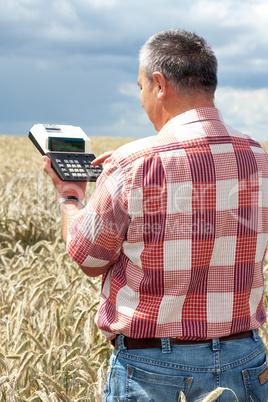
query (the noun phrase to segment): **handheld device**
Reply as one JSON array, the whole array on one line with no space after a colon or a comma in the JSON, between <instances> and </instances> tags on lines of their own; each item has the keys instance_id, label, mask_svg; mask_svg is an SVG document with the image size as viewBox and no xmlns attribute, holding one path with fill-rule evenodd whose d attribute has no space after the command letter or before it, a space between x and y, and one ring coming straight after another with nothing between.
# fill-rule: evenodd
<instances>
[{"instance_id":1,"label":"handheld device","mask_svg":"<svg viewBox=\"0 0 268 402\"><path fill-rule=\"evenodd\" d=\"M28 137L33 143L42 155L48 156L51 160L52 167L63 181L87 181L92 182L96 181L102 171L102 167L100 165L92 167L91 162L95 157L91 150L91 143L89 138L80 127L64 125L35 124L30 130Z\"/></svg>"}]
</instances>

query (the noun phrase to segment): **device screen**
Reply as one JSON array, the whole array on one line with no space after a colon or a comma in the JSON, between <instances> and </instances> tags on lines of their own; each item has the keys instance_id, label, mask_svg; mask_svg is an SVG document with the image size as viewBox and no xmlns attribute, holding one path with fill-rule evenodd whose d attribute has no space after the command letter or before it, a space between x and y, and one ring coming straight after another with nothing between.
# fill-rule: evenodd
<instances>
[{"instance_id":1,"label":"device screen","mask_svg":"<svg viewBox=\"0 0 268 402\"><path fill-rule=\"evenodd\" d=\"M85 150L85 144L84 139L80 138L66 138L48 137L48 147L50 151L61 152L84 152Z\"/></svg>"}]
</instances>

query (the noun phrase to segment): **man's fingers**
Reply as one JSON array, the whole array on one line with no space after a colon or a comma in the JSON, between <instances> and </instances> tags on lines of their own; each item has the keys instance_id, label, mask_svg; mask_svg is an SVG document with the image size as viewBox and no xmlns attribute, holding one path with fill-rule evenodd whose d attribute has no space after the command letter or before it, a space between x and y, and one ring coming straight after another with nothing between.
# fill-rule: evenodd
<instances>
[{"instance_id":1,"label":"man's fingers","mask_svg":"<svg viewBox=\"0 0 268 402\"><path fill-rule=\"evenodd\" d=\"M92 161L91 163L93 166L101 164L108 158L112 155L114 151L108 151L104 153L99 156Z\"/></svg>"},{"instance_id":2,"label":"man's fingers","mask_svg":"<svg viewBox=\"0 0 268 402\"><path fill-rule=\"evenodd\" d=\"M58 198L64 197L67 195L73 195L83 200L85 194L87 182L78 182L62 181L55 171L54 170L51 165L51 161L47 156L43 156L43 169L48 175L51 178L54 185L55 186Z\"/></svg>"},{"instance_id":3,"label":"man's fingers","mask_svg":"<svg viewBox=\"0 0 268 402\"><path fill-rule=\"evenodd\" d=\"M43 170L50 176L53 181L56 179L57 179L57 175L53 169L52 169L50 157L49 159L47 156L43 156Z\"/></svg>"},{"instance_id":4,"label":"man's fingers","mask_svg":"<svg viewBox=\"0 0 268 402\"><path fill-rule=\"evenodd\" d=\"M51 167L51 161L47 156L43 156L43 170L47 172L46 173L48 172Z\"/></svg>"}]
</instances>

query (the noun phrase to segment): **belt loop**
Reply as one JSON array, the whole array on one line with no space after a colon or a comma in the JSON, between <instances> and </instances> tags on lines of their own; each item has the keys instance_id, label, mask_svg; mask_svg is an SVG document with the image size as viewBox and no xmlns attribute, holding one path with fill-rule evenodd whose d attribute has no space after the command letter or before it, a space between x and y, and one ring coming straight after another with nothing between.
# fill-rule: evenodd
<instances>
[{"instance_id":1,"label":"belt loop","mask_svg":"<svg viewBox=\"0 0 268 402\"><path fill-rule=\"evenodd\" d=\"M252 332L253 332L253 336L252 336L255 342L257 342L259 340L258 331L259 330L253 329Z\"/></svg>"},{"instance_id":2,"label":"belt loop","mask_svg":"<svg viewBox=\"0 0 268 402\"><path fill-rule=\"evenodd\" d=\"M171 352L170 341L170 339L168 338L161 338L162 353L165 353L166 354Z\"/></svg>"},{"instance_id":3,"label":"belt loop","mask_svg":"<svg viewBox=\"0 0 268 402\"><path fill-rule=\"evenodd\" d=\"M212 339L212 349L213 351L217 351L220 350L220 342L219 338L214 338L216 339Z\"/></svg>"},{"instance_id":4,"label":"belt loop","mask_svg":"<svg viewBox=\"0 0 268 402\"><path fill-rule=\"evenodd\" d=\"M119 350L124 350L122 349L126 350L126 346L124 344L124 336L125 335L122 334L118 335L117 339L118 347Z\"/></svg>"}]
</instances>

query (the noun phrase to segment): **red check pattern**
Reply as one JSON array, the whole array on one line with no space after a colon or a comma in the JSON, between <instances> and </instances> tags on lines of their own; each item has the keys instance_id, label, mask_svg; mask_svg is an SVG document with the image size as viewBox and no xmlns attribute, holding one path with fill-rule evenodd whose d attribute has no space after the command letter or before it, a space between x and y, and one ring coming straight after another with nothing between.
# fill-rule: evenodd
<instances>
[{"instance_id":1,"label":"red check pattern","mask_svg":"<svg viewBox=\"0 0 268 402\"><path fill-rule=\"evenodd\" d=\"M214 108L204 108L190 111L176 117L166 124L158 135L128 144L118 149L106 163L94 193L88 205L76 217L70 230L67 249L71 257L80 264L90 267L99 267L111 262L114 266L103 276L101 302L96 322L107 338L113 338L117 333L136 338L159 337L171 337L192 340L209 339L260 327L266 318L263 302L263 284L262 263L268 240L268 156L259 143L225 125L218 110Z\"/></svg>"}]
</instances>

